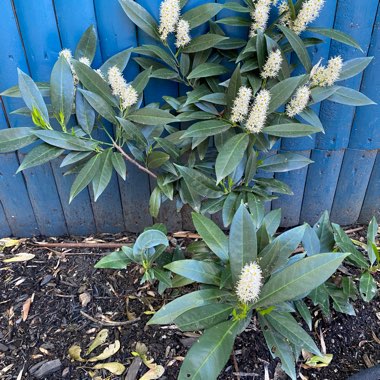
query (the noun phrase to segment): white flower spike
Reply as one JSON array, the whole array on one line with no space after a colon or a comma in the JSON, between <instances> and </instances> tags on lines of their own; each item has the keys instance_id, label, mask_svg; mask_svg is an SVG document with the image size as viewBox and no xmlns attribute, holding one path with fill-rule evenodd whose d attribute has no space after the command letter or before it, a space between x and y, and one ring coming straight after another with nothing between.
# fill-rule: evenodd
<instances>
[{"instance_id":1,"label":"white flower spike","mask_svg":"<svg viewBox=\"0 0 380 380\"><path fill-rule=\"evenodd\" d=\"M240 301L245 304L256 301L258 297L262 286L263 278L261 269L256 262L254 262L245 265L242 270L236 289L236 293Z\"/></svg>"},{"instance_id":2,"label":"white flower spike","mask_svg":"<svg viewBox=\"0 0 380 380\"><path fill-rule=\"evenodd\" d=\"M245 86L241 86L238 92L238 94L234 101L233 106L231 113L231 121L234 123L243 122L248 114L249 110L250 103L252 96L252 90L249 88Z\"/></svg>"},{"instance_id":3,"label":"white flower spike","mask_svg":"<svg viewBox=\"0 0 380 380\"><path fill-rule=\"evenodd\" d=\"M253 133L257 133L261 132L264 127L266 122L269 104L271 99L271 95L268 90L262 89L257 95L254 101L254 103L248 118L246 125L247 130Z\"/></svg>"},{"instance_id":4,"label":"white flower spike","mask_svg":"<svg viewBox=\"0 0 380 380\"><path fill-rule=\"evenodd\" d=\"M261 30L263 31L266 29L269 18L270 8L271 8L272 0L258 0L256 4L255 3L255 8L253 12L251 13L251 17L253 21L251 26L250 37L254 37L257 33L257 30Z\"/></svg>"},{"instance_id":5,"label":"white flower spike","mask_svg":"<svg viewBox=\"0 0 380 380\"><path fill-rule=\"evenodd\" d=\"M265 79L270 78L276 78L278 75L282 65L283 59L281 52L278 48L270 53L261 73L261 77Z\"/></svg>"},{"instance_id":6,"label":"white flower spike","mask_svg":"<svg viewBox=\"0 0 380 380\"><path fill-rule=\"evenodd\" d=\"M326 87L334 85L335 82L339 80L343 65L343 61L341 56L336 56L338 57L331 58L328 63L327 67L321 66L319 63L318 66L314 67L310 76L312 86Z\"/></svg>"},{"instance_id":7,"label":"white flower spike","mask_svg":"<svg viewBox=\"0 0 380 380\"><path fill-rule=\"evenodd\" d=\"M79 60L79 62L84 63L82 64L86 64L85 65L90 67L91 64L89 59L86 57L81 57Z\"/></svg>"},{"instance_id":8,"label":"white flower spike","mask_svg":"<svg viewBox=\"0 0 380 380\"><path fill-rule=\"evenodd\" d=\"M308 105L311 94L309 86L305 85L306 86L299 87L296 92L294 96L288 104L287 103L286 110L286 114L290 117L292 118L301 113L307 106Z\"/></svg>"},{"instance_id":9,"label":"white flower spike","mask_svg":"<svg viewBox=\"0 0 380 380\"><path fill-rule=\"evenodd\" d=\"M298 14L296 18L291 26L292 30L297 34L299 34L305 30L310 23L317 19L324 5L325 0L309 0L304 2L301 9Z\"/></svg>"},{"instance_id":10,"label":"white flower spike","mask_svg":"<svg viewBox=\"0 0 380 380\"><path fill-rule=\"evenodd\" d=\"M180 18L180 5L179 0L164 0L160 6L160 20L159 31L161 39L165 41L170 33L174 33Z\"/></svg>"},{"instance_id":11,"label":"white flower spike","mask_svg":"<svg viewBox=\"0 0 380 380\"><path fill-rule=\"evenodd\" d=\"M189 44L191 40L190 33L190 26L189 22L186 21L181 19L178 23L177 27L176 38L176 47L178 48L182 48Z\"/></svg>"},{"instance_id":12,"label":"white flower spike","mask_svg":"<svg viewBox=\"0 0 380 380\"><path fill-rule=\"evenodd\" d=\"M138 99L138 95L135 89L130 85L128 85L123 77L121 72L118 67L114 66L108 70L108 81L112 89L112 93L120 98L121 104L122 109L125 109L137 103Z\"/></svg>"}]
</instances>

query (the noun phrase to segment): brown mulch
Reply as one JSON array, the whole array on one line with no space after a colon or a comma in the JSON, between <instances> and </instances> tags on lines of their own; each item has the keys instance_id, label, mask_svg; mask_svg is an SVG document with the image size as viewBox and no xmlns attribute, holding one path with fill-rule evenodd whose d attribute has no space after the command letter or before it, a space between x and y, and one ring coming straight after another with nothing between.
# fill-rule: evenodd
<instances>
[{"instance_id":1,"label":"brown mulch","mask_svg":"<svg viewBox=\"0 0 380 380\"><path fill-rule=\"evenodd\" d=\"M25 240L17 249L7 248L0 255L0 379L34 379L33 373L38 374L37 364L43 363L42 374L52 368L53 372L41 378L52 379L89 379L88 368L83 368L83 363L71 362L68 356L68 349L74 344L80 345L83 353L101 328L109 329L109 343L120 340L122 349L108 361L117 361L130 368L133 358L132 354L138 341L148 346L148 355L165 368L163 379L176 379L179 368L189 346L197 339L197 334L184 333L169 327L145 326L152 311L159 308L166 299L178 295L178 291L167 294L163 298L158 295L155 287L140 286L138 268L134 267L127 271L96 270L92 267L104 255L104 250L92 248L45 248L36 246L36 240ZM369 305L359 301L355 302L356 317L333 314L331 319L326 321L316 309L311 310L315 317L313 337L319 342L321 331L327 352L334 355L331 366L318 370L300 369L305 379L330 380L343 380L360 370L380 363L380 300L378 298ZM270 380L283 378L276 361L271 358L261 334L254 321L237 340L234 349L235 360L230 360L219 379L265 379L265 372ZM50 242L118 242L125 243L133 241L134 236L112 235L103 235L93 239L46 239ZM3 263L3 259L15 254L28 252L36 256L30 261L18 263ZM138 371L111 378L132 380L140 378L147 368L135 360ZM129 324L118 326L107 326L109 321L128 322ZM96 372L100 379L108 378L109 372L102 370ZM354 236L357 240L366 233L361 230ZM93 322L94 318L106 326ZM105 346L94 352L99 354Z\"/></svg>"}]
</instances>

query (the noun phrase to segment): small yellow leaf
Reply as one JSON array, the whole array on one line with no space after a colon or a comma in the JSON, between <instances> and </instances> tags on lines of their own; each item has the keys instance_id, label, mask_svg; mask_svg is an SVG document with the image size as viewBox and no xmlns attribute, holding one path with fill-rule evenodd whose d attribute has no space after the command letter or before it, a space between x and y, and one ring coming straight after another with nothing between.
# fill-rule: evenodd
<instances>
[{"instance_id":1,"label":"small yellow leaf","mask_svg":"<svg viewBox=\"0 0 380 380\"><path fill-rule=\"evenodd\" d=\"M165 370L161 365L156 365L153 367L146 373L139 379L141 380L153 380L158 379L164 374Z\"/></svg>"},{"instance_id":2,"label":"small yellow leaf","mask_svg":"<svg viewBox=\"0 0 380 380\"><path fill-rule=\"evenodd\" d=\"M105 343L108 337L109 333L107 329L104 329L99 332L94 340L86 352L86 355L88 355L94 350L101 345Z\"/></svg>"},{"instance_id":3,"label":"small yellow leaf","mask_svg":"<svg viewBox=\"0 0 380 380\"><path fill-rule=\"evenodd\" d=\"M34 258L35 256L34 254L26 253L20 253L9 259L4 259L3 262L6 263L21 262L28 261Z\"/></svg>"},{"instance_id":4,"label":"small yellow leaf","mask_svg":"<svg viewBox=\"0 0 380 380\"><path fill-rule=\"evenodd\" d=\"M75 345L71 347L70 346L68 353L72 360L78 361L81 362L85 362L85 360L81 357L81 353L82 349L79 346Z\"/></svg>"},{"instance_id":5,"label":"small yellow leaf","mask_svg":"<svg viewBox=\"0 0 380 380\"><path fill-rule=\"evenodd\" d=\"M331 362L333 358L333 355L331 354L327 354L323 356L314 356L309 359L305 364L310 367L314 368L318 368L327 367Z\"/></svg>"},{"instance_id":6,"label":"small yellow leaf","mask_svg":"<svg viewBox=\"0 0 380 380\"><path fill-rule=\"evenodd\" d=\"M119 351L120 347L120 341L118 340L116 340L113 344L109 345L100 355L93 357L88 360L90 362L94 362L107 359L109 358Z\"/></svg>"},{"instance_id":7,"label":"small yellow leaf","mask_svg":"<svg viewBox=\"0 0 380 380\"><path fill-rule=\"evenodd\" d=\"M126 369L124 365L120 363L116 362L111 362L107 363L104 363L95 365L93 368L94 369L105 369L112 373L113 374L118 375L122 375Z\"/></svg>"},{"instance_id":8,"label":"small yellow leaf","mask_svg":"<svg viewBox=\"0 0 380 380\"><path fill-rule=\"evenodd\" d=\"M4 239L0 239L0 251L4 251L2 250L7 247L11 247L18 246L20 244L20 240L17 240L9 238L2 238Z\"/></svg>"}]
</instances>

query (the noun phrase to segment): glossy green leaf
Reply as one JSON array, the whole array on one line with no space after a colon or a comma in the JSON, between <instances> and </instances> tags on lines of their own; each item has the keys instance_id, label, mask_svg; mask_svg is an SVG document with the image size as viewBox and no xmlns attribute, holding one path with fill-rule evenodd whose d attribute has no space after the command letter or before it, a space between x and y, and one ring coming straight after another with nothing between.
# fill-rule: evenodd
<instances>
[{"instance_id":1,"label":"glossy green leaf","mask_svg":"<svg viewBox=\"0 0 380 380\"><path fill-rule=\"evenodd\" d=\"M327 100L341 104L353 106L361 106L372 105L377 104L374 102L365 95L360 92L350 88L344 87L339 87Z\"/></svg>"},{"instance_id":2,"label":"glossy green leaf","mask_svg":"<svg viewBox=\"0 0 380 380\"><path fill-rule=\"evenodd\" d=\"M210 219L200 214L196 213L192 213L192 220L196 230L205 242L210 249L223 261L228 261L228 252L229 246L228 239L221 229Z\"/></svg>"},{"instance_id":3,"label":"glossy green leaf","mask_svg":"<svg viewBox=\"0 0 380 380\"><path fill-rule=\"evenodd\" d=\"M0 153L6 153L15 151L24 147L32 143L38 139L34 133L35 129L34 128L24 127L19 127L17 128L7 128L0 130Z\"/></svg>"},{"instance_id":4,"label":"glossy green leaf","mask_svg":"<svg viewBox=\"0 0 380 380\"><path fill-rule=\"evenodd\" d=\"M120 153L116 152L115 151L112 155L111 160L113 166L116 171L120 176L124 181L126 178L127 171L125 161L123 157Z\"/></svg>"},{"instance_id":5,"label":"glossy green leaf","mask_svg":"<svg viewBox=\"0 0 380 380\"><path fill-rule=\"evenodd\" d=\"M109 149L99 154L99 164L98 171L95 176L93 180L92 185L94 196L95 203L99 197L104 191L108 185L111 180L112 175L113 171L112 160L112 156L113 154L112 149Z\"/></svg>"},{"instance_id":6,"label":"glossy green leaf","mask_svg":"<svg viewBox=\"0 0 380 380\"><path fill-rule=\"evenodd\" d=\"M49 130L36 130L32 133L40 139L50 145L64 149L68 150L77 151L94 151L97 145L96 141L85 140L67 133Z\"/></svg>"},{"instance_id":7,"label":"glossy green leaf","mask_svg":"<svg viewBox=\"0 0 380 380\"><path fill-rule=\"evenodd\" d=\"M228 227L231 223L239 205L240 204L237 204L239 197L237 193L235 192L231 192L227 197L224 202L223 204L222 215L223 223L224 227Z\"/></svg>"},{"instance_id":8,"label":"glossy green leaf","mask_svg":"<svg viewBox=\"0 0 380 380\"><path fill-rule=\"evenodd\" d=\"M305 302L301 300L297 300L299 301L295 301L295 305L298 312L306 323L307 324L310 331L312 330L312 317L309 309Z\"/></svg>"},{"instance_id":9,"label":"glossy green leaf","mask_svg":"<svg viewBox=\"0 0 380 380\"><path fill-rule=\"evenodd\" d=\"M110 68L115 66L122 72L124 71L130 59L131 53L131 49L127 49L125 50L120 52L116 54L111 57L105 62L104 62L100 68L101 73L102 72L103 76L107 77L108 75L108 71Z\"/></svg>"},{"instance_id":10,"label":"glossy green leaf","mask_svg":"<svg viewBox=\"0 0 380 380\"><path fill-rule=\"evenodd\" d=\"M240 70L240 65L237 65L237 66L230 79L227 92L227 110L228 114L227 117L229 115L233 107L235 98L237 97L240 88L242 84L242 82Z\"/></svg>"},{"instance_id":11,"label":"glossy green leaf","mask_svg":"<svg viewBox=\"0 0 380 380\"><path fill-rule=\"evenodd\" d=\"M273 136L282 137L302 137L311 135L322 131L322 129L318 127L310 125L298 123L291 123L287 124L272 125L267 127L263 129L263 133Z\"/></svg>"},{"instance_id":12,"label":"glossy green leaf","mask_svg":"<svg viewBox=\"0 0 380 380\"><path fill-rule=\"evenodd\" d=\"M96 263L95 266L96 269L126 269L131 262L131 260L127 257L123 251L117 251L109 254Z\"/></svg>"},{"instance_id":13,"label":"glossy green leaf","mask_svg":"<svg viewBox=\"0 0 380 380\"><path fill-rule=\"evenodd\" d=\"M236 168L242 159L244 155L248 145L249 141L249 135L245 133L241 133L236 135L231 138L224 144L217 157L215 165L215 169L218 183L233 172Z\"/></svg>"},{"instance_id":14,"label":"glossy green leaf","mask_svg":"<svg viewBox=\"0 0 380 380\"><path fill-rule=\"evenodd\" d=\"M273 155L265 159L263 163L259 164L260 169L271 172L286 172L292 170L296 170L304 167L308 165L314 161L309 159L302 155L294 153L287 152L282 154Z\"/></svg>"},{"instance_id":15,"label":"glossy green leaf","mask_svg":"<svg viewBox=\"0 0 380 380\"><path fill-rule=\"evenodd\" d=\"M308 225L306 225L304 235L302 239L302 244L305 249L308 256L312 256L316 254L320 253L321 247L320 243L319 238L315 230ZM350 252L348 251L343 251L346 252Z\"/></svg>"},{"instance_id":16,"label":"glossy green leaf","mask_svg":"<svg viewBox=\"0 0 380 380\"><path fill-rule=\"evenodd\" d=\"M75 151L68 153L64 159L62 161L60 167L64 167L66 166L75 164L84 159L93 153L94 152L88 151L83 152L79 151Z\"/></svg>"},{"instance_id":17,"label":"glossy green leaf","mask_svg":"<svg viewBox=\"0 0 380 380\"><path fill-rule=\"evenodd\" d=\"M320 243L320 251L321 253L325 252L329 252L333 250L335 243L333 229L331 223L329 219L329 215L328 211L325 211L317 222L313 227L318 236Z\"/></svg>"},{"instance_id":18,"label":"glossy green leaf","mask_svg":"<svg viewBox=\"0 0 380 380\"><path fill-rule=\"evenodd\" d=\"M359 57L361 58L357 58L346 61L343 64L342 70L339 76L339 80L345 80L353 77L365 70L368 65L370 64L373 59L373 57Z\"/></svg>"},{"instance_id":19,"label":"glossy green leaf","mask_svg":"<svg viewBox=\"0 0 380 380\"><path fill-rule=\"evenodd\" d=\"M17 173L28 168L38 166L50 161L51 160L60 156L65 150L44 143L37 146L30 151L26 156L19 167Z\"/></svg>"},{"instance_id":20,"label":"glossy green leaf","mask_svg":"<svg viewBox=\"0 0 380 380\"><path fill-rule=\"evenodd\" d=\"M133 247L133 254L136 255L147 250L148 249L153 248L160 245L168 246L168 239L166 235L162 232L158 230L148 230L139 235Z\"/></svg>"},{"instance_id":21,"label":"glossy green leaf","mask_svg":"<svg viewBox=\"0 0 380 380\"><path fill-rule=\"evenodd\" d=\"M76 96L75 94L76 102L76 107L75 111L77 120L82 129L88 134L91 134L95 123L95 112L83 95L80 91L76 91Z\"/></svg>"},{"instance_id":22,"label":"glossy green leaf","mask_svg":"<svg viewBox=\"0 0 380 380\"><path fill-rule=\"evenodd\" d=\"M200 283L218 286L220 284L221 268L217 263L194 260L177 260L164 267L172 272L194 281Z\"/></svg>"},{"instance_id":23,"label":"glossy green leaf","mask_svg":"<svg viewBox=\"0 0 380 380\"><path fill-rule=\"evenodd\" d=\"M223 132L231 128L231 124L223 120L216 119L214 120L210 120L198 122L192 125L184 133L181 137L181 139L192 137L190 138L200 138L212 136Z\"/></svg>"},{"instance_id":24,"label":"glossy green leaf","mask_svg":"<svg viewBox=\"0 0 380 380\"><path fill-rule=\"evenodd\" d=\"M183 48L183 52L186 53L194 53L206 50L213 47L223 40L227 39L227 37L225 37L215 34L208 33L194 38L187 46Z\"/></svg>"},{"instance_id":25,"label":"glossy green leaf","mask_svg":"<svg viewBox=\"0 0 380 380\"><path fill-rule=\"evenodd\" d=\"M203 63L198 66L192 70L188 76L188 79L193 79L209 77L214 76L218 76L227 72L228 70L222 65L214 63Z\"/></svg>"},{"instance_id":26,"label":"glossy green leaf","mask_svg":"<svg viewBox=\"0 0 380 380\"><path fill-rule=\"evenodd\" d=\"M207 3L193 8L189 10L182 15L182 19L186 20L190 24L190 28L193 29L207 22L220 12L223 8L222 4L211 3Z\"/></svg>"},{"instance_id":27,"label":"glossy green leaf","mask_svg":"<svg viewBox=\"0 0 380 380\"><path fill-rule=\"evenodd\" d=\"M95 27L92 25L89 26L80 39L75 51L74 57L78 60L81 58L87 58L91 63L95 57L97 42L97 36Z\"/></svg>"},{"instance_id":28,"label":"glossy green leaf","mask_svg":"<svg viewBox=\"0 0 380 380\"><path fill-rule=\"evenodd\" d=\"M19 86L17 85L11 87L4 91L0 93L0 96L9 97L21 98L22 97ZM50 83L44 82L35 82L35 84L43 97L47 97L50 96Z\"/></svg>"},{"instance_id":29,"label":"glossy green leaf","mask_svg":"<svg viewBox=\"0 0 380 380\"><path fill-rule=\"evenodd\" d=\"M158 216L161 204L161 191L159 187L156 187L152 192L150 197L149 204L149 212L152 217L157 218Z\"/></svg>"},{"instance_id":30,"label":"glossy green leaf","mask_svg":"<svg viewBox=\"0 0 380 380\"><path fill-rule=\"evenodd\" d=\"M280 225L281 221L281 209L276 209L271 211L264 217L263 224L265 224L266 228L268 232L271 236L275 234Z\"/></svg>"},{"instance_id":31,"label":"glossy green leaf","mask_svg":"<svg viewBox=\"0 0 380 380\"><path fill-rule=\"evenodd\" d=\"M311 291L326 281L335 271L341 263L348 255L347 253L325 253L305 258L277 273L271 276L270 280L264 285L261 291L259 300L254 307L266 307L294 299Z\"/></svg>"},{"instance_id":32,"label":"glossy green leaf","mask_svg":"<svg viewBox=\"0 0 380 380\"><path fill-rule=\"evenodd\" d=\"M375 263L378 258L378 250L376 246L376 240L375 240L377 235L379 226L377 222L375 217L373 217L370 222L368 228L367 236L368 254L371 264L372 265Z\"/></svg>"},{"instance_id":33,"label":"glossy green leaf","mask_svg":"<svg viewBox=\"0 0 380 380\"><path fill-rule=\"evenodd\" d=\"M159 151L155 151L151 153L150 153L147 159L147 164L148 168L153 169L161 167L162 165L170 159L170 157L167 153Z\"/></svg>"},{"instance_id":34,"label":"glossy green leaf","mask_svg":"<svg viewBox=\"0 0 380 380\"><path fill-rule=\"evenodd\" d=\"M374 299L378 292L376 280L373 277L369 272L365 272L360 278L360 282L359 287L360 293L364 301L369 302L373 299Z\"/></svg>"},{"instance_id":35,"label":"glossy green leaf","mask_svg":"<svg viewBox=\"0 0 380 380\"><path fill-rule=\"evenodd\" d=\"M128 119L134 122L145 125L150 125L155 126L168 124L176 121L174 116L167 111L159 109L153 108L149 108L145 108L139 109L128 115Z\"/></svg>"},{"instance_id":36,"label":"glossy green leaf","mask_svg":"<svg viewBox=\"0 0 380 380\"><path fill-rule=\"evenodd\" d=\"M257 256L257 246L256 229L253 221L245 206L241 204L231 223L229 241L229 252L230 266L232 275L232 279L235 284L240 277L243 267L247 264L249 264L255 261Z\"/></svg>"},{"instance_id":37,"label":"glossy green leaf","mask_svg":"<svg viewBox=\"0 0 380 380\"><path fill-rule=\"evenodd\" d=\"M151 68L148 69L143 71L135 77L135 78L132 83L133 88L137 91L138 94L142 94L148 83L152 70Z\"/></svg>"}]
</instances>

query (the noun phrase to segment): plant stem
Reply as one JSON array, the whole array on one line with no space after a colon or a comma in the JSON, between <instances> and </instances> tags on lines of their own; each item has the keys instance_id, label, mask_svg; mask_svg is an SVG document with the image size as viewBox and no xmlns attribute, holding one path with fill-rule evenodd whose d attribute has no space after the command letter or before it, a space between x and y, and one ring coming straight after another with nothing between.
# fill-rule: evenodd
<instances>
[{"instance_id":1,"label":"plant stem","mask_svg":"<svg viewBox=\"0 0 380 380\"><path fill-rule=\"evenodd\" d=\"M151 176L151 177L156 178L158 176L145 167L141 165L135 160L131 157L130 157L114 140L113 145L117 151L118 150L126 160L138 167L138 168Z\"/></svg>"}]
</instances>

